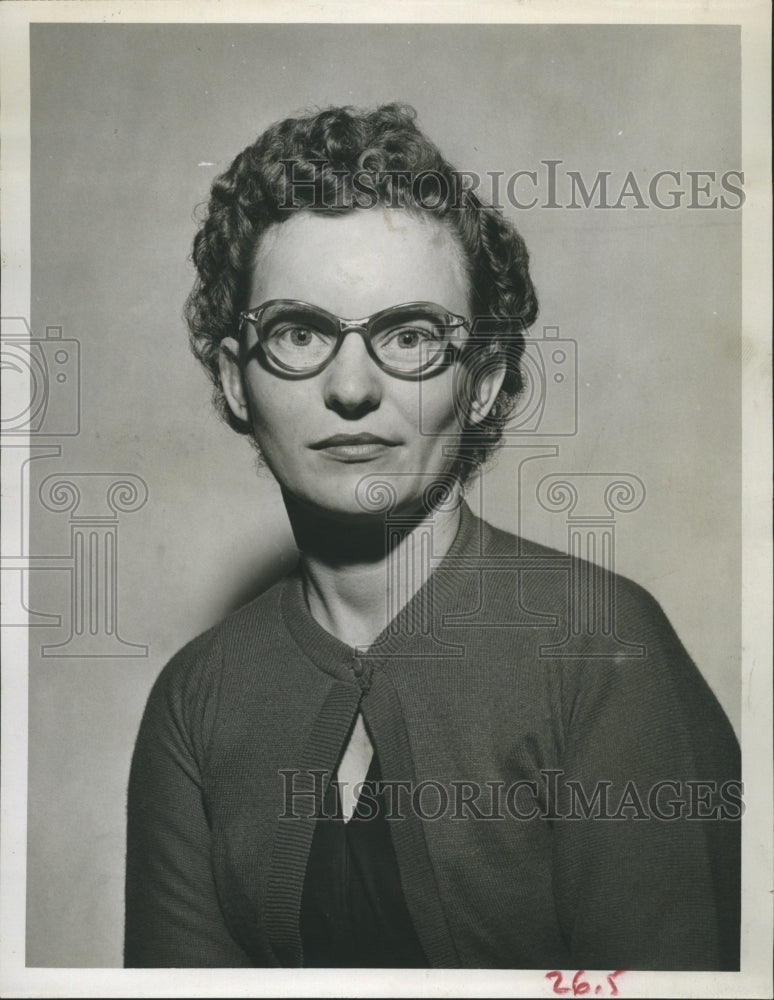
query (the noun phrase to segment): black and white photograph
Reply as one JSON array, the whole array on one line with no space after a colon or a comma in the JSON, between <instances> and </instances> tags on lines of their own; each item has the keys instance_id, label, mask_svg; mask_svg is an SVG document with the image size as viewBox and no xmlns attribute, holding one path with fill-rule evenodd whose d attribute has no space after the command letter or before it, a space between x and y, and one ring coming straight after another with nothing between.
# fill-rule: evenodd
<instances>
[{"instance_id":1,"label":"black and white photograph","mask_svg":"<svg viewBox=\"0 0 774 1000\"><path fill-rule=\"evenodd\" d=\"M769 996L771 973L771 388L770 9L756 0L734 4L645 3L633 11L546 3L335 5L23 2L3 6L2 140L3 612L2 989L9 996Z\"/></svg>"}]
</instances>

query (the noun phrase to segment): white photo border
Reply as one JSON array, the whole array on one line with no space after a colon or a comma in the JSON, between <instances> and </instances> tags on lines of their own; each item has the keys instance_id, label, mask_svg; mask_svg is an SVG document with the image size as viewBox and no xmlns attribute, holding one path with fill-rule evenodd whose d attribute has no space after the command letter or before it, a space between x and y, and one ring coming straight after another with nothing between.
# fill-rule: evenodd
<instances>
[{"instance_id":1,"label":"white photo border","mask_svg":"<svg viewBox=\"0 0 774 1000\"><path fill-rule=\"evenodd\" d=\"M630 997L762 997L771 995L772 890L771 485L771 291L770 6L763 0L684 0L602 3L541 0L469 2L333 2L250 0L213 3L158 0L45 0L26 2L0 4L0 127L2 131L2 316L30 316L29 31L30 23L156 23L278 22L409 23L414 21L458 23L739 24L742 41L742 128L746 202L743 212L743 331L753 348L743 370L743 625L742 752L746 810L743 826L742 970L737 973L629 972L620 994ZM2 778L2 896L0 900L0 988L6 997L175 996L551 996L544 970L470 971L260 970L155 970L26 968L25 959L27 732L27 637L24 629L3 629ZM3 520L3 550L14 549L14 525Z\"/></svg>"}]
</instances>

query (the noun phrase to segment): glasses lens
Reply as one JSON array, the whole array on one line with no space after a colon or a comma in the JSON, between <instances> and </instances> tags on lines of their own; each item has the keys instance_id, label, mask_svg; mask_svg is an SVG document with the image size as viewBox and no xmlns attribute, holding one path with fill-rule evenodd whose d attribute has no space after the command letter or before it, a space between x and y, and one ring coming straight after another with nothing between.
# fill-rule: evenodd
<instances>
[{"instance_id":1,"label":"glasses lens","mask_svg":"<svg viewBox=\"0 0 774 1000\"><path fill-rule=\"evenodd\" d=\"M261 318L259 334L264 351L275 364L286 371L301 372L311 370L323 364L335 349L337 338L337 331L326 316L307 306L298 306L290 304L278 304L267 307Z\"/></svg>"},{"instance_id":2,"label":"glasses lens","mask_svg":"<svg viewBox=\"0 0 774 1000\"><path fill-rule=\"evenodd\" d=\"M372 333L373 348L382 363L393 370L408 373L424 371L438 364L443 360L452 332L445 314L427 308L415 309L409 312L395 310L380 318Z\"/></svg>"}]
</instances>

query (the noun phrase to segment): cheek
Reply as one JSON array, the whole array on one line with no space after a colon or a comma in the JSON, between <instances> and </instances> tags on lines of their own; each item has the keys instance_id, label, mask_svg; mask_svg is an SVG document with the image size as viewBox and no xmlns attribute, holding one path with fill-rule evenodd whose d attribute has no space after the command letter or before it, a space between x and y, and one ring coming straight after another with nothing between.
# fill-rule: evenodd
<instances>
[{"instance_id":1,"label":"cheek","mask_svg":"<svg viewBox=\"0 0 774 1000\"><path fill-rule=\"evenodd\" d=\"M416 414L419 427L422 433L432 440L439 435L447 436L461 431L460 420L462 415L455 402L454 385L451 377L441 376L434 382L418 383L421 387L416 405Z\"/></svg>"},{"instance_id":2,"label":"cheek","mask_svg":"<svg viewBox=\"0 0 774 1000\"><path fill-rule=\"evenodd\" d=\"M253 375L248 384L248 394L253 422L256 429L274 427L283 422L287 422L293 407L291 394L283 392L284 384L277 379L272 377L264 378L262 372Z\"/></svg>"},{"instance_id":3,"label":"cheek","mask_svg":"<svg viewBox=\"0 0 774 1000\"><path fill-rule=\"evenodd\" d=\"M294 451L298 438L309 423L308 414L308 400L298 399L296 394L287 391L287 387L276 378L267 384L261 378L254 378L249 384L249 399L253 436L261 452L273 469L277 463L284 465Z\"/></svg>"}]
</instances>

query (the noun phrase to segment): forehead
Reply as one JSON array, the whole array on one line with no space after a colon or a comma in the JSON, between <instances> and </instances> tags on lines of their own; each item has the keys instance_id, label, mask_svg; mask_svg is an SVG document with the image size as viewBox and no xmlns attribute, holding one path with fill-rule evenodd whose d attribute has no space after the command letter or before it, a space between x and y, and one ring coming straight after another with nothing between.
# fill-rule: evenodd
<instances>
[{"instance_id":1,"label":"forehead","mask_svg":"<svg viewBox=\"0 0 774 1000\"><path fill-rule=\"evenodd\" d=\"M403 209L361 209L335 217L303 211L266 231L257 250L251 281L249 305L254 306L273 298L292 298L310 302L346 318L359 318L406 301L432 301L463 315L468 309L469 285L459 244L449 228L431 216L415 216Z\"/></svg>"}]
</instances>

